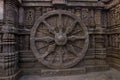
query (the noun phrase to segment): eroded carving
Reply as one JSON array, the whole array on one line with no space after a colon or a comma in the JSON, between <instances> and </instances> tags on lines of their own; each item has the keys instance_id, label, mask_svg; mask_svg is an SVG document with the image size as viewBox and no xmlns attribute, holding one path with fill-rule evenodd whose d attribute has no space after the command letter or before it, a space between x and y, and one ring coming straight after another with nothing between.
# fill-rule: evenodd
<instances>
[{"instance_id":1,"label":"eroded carving","mask_svg":"<svg viewBox=\"0 0 120 80\"><path fill-rule=\"evenodd\" d=\"M35 12L34 14L34 9L29 9L27 10L26 11L26 16L25 21L25 25L29 25L27 26L33 25L34 21L34 17L35 18L34 16ZM29 26L28 28L30 28Z\"/></svg>"},{"instance_id":2,"label":"eroded carving","mask_svg":"<svg viewBox=\"0 0 120 80\"><path fill-rule=\"evenodd\" d=\"M56 11L51 11L47 13L38 19L35 24L31 31L31 47L33 52L39 61L43 63L45 65L50 68L68 68L73 66L79 62L84 56L88 46L88 32L85 26L80 20L79 18L78 18L74 15L67 11L59 10L54 10Z\"/></svg>"}]
</instances>

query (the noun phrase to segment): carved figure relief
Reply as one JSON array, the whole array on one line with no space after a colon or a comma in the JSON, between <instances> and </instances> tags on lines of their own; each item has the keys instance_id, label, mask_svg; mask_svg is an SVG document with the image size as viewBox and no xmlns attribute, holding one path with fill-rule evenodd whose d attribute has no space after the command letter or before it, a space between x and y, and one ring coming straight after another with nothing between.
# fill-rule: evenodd
<instances>
[{"instance_id":1,"label":"carved figure relief","mask_svg":"<svg viewBox=\"0 0 120 80\"><path fill-rule=\"evenodd\" d=\"M33 25L34 21L34 9L28 9L26 12L25 24L28 25Z\"/></svg>"},{"instance_id":2,"label":"carved figure relief","mask_svg":"<svg viewBox=\"0 0 120 80\"><path fill-rule=\"evenodd\" d=\"M88 18L89 10L87 8L83 8L82 11L82 19L87 27L89 26L88 22Z\"/></svg>"},{"instance_id":3,"label":"carved figure relief","mask_svg":"<svg viewBox=\"0 0 120 80\"><path fill-rule=\"evenodd\" d=\"M53 10L55 11L51 11L45 14L36 21L31 31L31 38L30 40L31 48L34 54L39 61L45 65L50 68L68 68L73 66L77 64L84 56L88 47L89 39L88 32L86 26L82 23L80 19L73 14L67 11L61 10Z\"/></svg>"}]
</instances>

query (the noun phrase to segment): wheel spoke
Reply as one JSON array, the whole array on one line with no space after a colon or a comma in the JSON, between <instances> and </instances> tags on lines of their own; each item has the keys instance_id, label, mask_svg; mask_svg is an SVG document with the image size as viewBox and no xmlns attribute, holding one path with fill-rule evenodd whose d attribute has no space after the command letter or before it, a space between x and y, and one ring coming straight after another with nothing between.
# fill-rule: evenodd
<instances>
[{"instance_id":1,"label":"wheel spoke","mask_svg":"<svg viewBox=\"0 0 120 80\"><path fill-rule=\"evenodd\" d=\"M50 32L54 34L55 34L55 27L51 26L49 23L44 20L43 19L43 23L48 27L49 31Z\"/></svg>"},{"instance_id":2,"label":"wheel spoke","mask_svg":"<svg viewBox=\"0 0 120 80\"><path fill-rule=\"evenodd\" d=\"M78 56L78 54L74 48L73 45L67 45L67 49L70 53L71 52L76 56Z\"/></svg>"},{"instance_id":3,"label":"wheel spoke","mask_svg":"<svg viewBox=\"0 0 120 80\"><path fill-rule=\"evenodd\" d=\"M59 21L58 26L61 33L63 30L63 24L62 19L62 15L63 14L59 13Z\"/></svg>"},{"instance_id":4,"label":"wheel spoke","mask_svg":"<svg viewBox=\"0 0 120 80\"><path fill-rule=\"evenodd\" d=\"M42 58L44 58L50 54L50 53L54 52L56 45L54 44L50 45L49 45L48 49L45 53L45 54L42 55Z\"/></svg>"},{"instance_id":5,"label":"wheel spoke","mask_svg":"<svg viewBox=\"0 0 120 80\"><path fill-rule=\"evenodd\" d=\"M72 44L73 46L78 48L83 49L81 47L74 44Z\"/></svg>"},{"instance_id":6,"label":"wheel spoke","mask_svg":"<svg viewBox=\"0 0 120 80\"><path fill-rule=\"evenodd\" d=\"M47 37L35 38L36 41L43 41L48 42L48 43L53 41L54 39L51 37L47 36Z\"/></svg>"},{"instance_id":7,"label":"wheel spoke","mask_svg":"<svg viewBox=\"0 0 120 80\"><path fill-rule=\"evenodd\" d=\"M38 30L38 32L40 32L44 34L49 34L47 31L43 30Z\"/></svg>"},{"instance_id":8,"label":"wheel spoke","mask_svg":"<svg viewBox=\"0 0 120 80\"><path fill-rule=\"evenodd\" d=\"M84 40L85 38L85 36L72 36L68 37L68 40L72 41L79 40Z\"/></svg>"},{"instance_id":9,"label":"wheel spoke","mask_svg":"<svg viewBox=\"0 0 120 80\"><path fill-rule=\"evenodd\" d=\"M80 32L82 32L82 30L77 30L73 32L72 33L72 34L76 34Z\"/></svg>"},{"instance_id":10,"label":"wheel spoke","mask_svg":"<svg viewBox=\"0 0 120 80\"><path fill-rule=\"evenodd\" d=\"M53 63L54 63L57 53L56 55L56 52L49 62L52 64Z\"/></svg>"},{"instance_id":11,"label":"wheel spoke","mask_svg":"<svg viewBox=\"0 0 120 80\"><path fill-rule=\"evenodd\" d=\"M68 34L72 32L74 27L75 27L75 26L77 22L78 21L74 21L71 25L71 26L66 29L66 34Z\"/></svg>"},{"instance_id":12,"label":"wheel spoke","mask_svg":"<svg viewBox=\"0 0 120 80\"><path fill-rule=\"evenodd\" d=\"M65 52L63 48L62 50L62 47L60 47L59 56L59 64L61 65L63 62L63 56Z\"/></svg>"},{"instance_id":13,"label":"wheel spoke","mask_svg":"<svg viewBox=\"0 0 120 80\"><path fill-rule=\"evenodd\" d=\"M48 46L48 45L49 44L45 45L37 49L39 50Z\"/></svg>"},{"instance_id":14,"label":"wheel spoke","mask_svg":"<svg viewBox=\"0 0 120 80\"><path fill-rule=\"evenodd\" d=\"M67 17L64 19L64 26L68 26L69 22L70 19Z\"/></svg>"}]
</instances>

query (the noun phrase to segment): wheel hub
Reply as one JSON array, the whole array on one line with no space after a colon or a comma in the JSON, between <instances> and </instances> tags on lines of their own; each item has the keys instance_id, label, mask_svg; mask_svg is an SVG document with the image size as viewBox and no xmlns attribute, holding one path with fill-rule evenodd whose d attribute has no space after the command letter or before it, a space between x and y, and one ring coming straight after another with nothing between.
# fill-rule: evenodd
<instances>
[{"instance_id":1,"label":"wheel hub","mask_svg":"<svg viewBox=\"0 0 120 80\"><path fill-rule=\"evenodd\" d=\"M55 36L55 41L57 45L65 45L67 42L67 37L65 33L56 33Z\"/></svg>"}]
</instances>

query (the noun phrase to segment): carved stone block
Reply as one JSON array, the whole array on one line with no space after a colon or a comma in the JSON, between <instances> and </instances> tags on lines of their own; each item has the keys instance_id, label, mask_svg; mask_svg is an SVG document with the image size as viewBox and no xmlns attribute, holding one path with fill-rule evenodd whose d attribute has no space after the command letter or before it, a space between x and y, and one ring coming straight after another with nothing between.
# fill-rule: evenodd
<instances>
[{"instance_id":1,"label":"carved stone block","mask_svg":"<svg viewBox=\"0 0 120 80\"><path fill-rule=\"evenodd\" d=\"M66 0L52 0L52 3L55 4L66 4Z\"/></svg>"}]
</instances>

